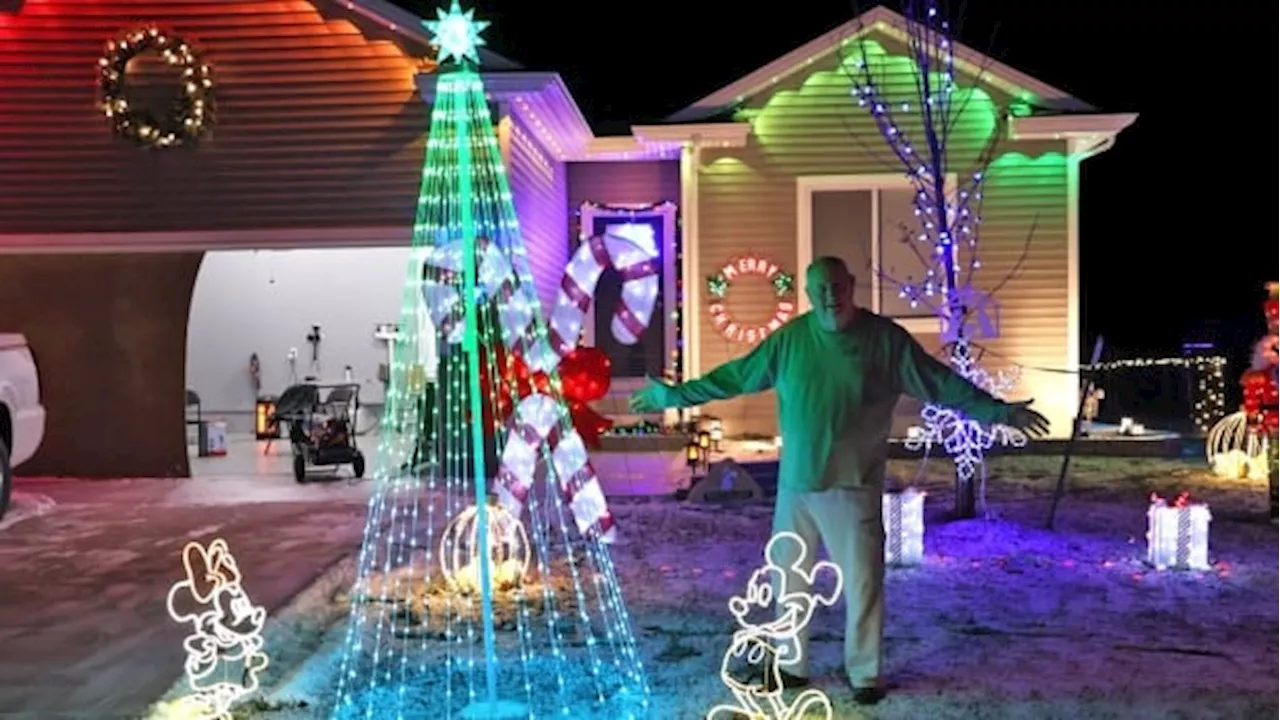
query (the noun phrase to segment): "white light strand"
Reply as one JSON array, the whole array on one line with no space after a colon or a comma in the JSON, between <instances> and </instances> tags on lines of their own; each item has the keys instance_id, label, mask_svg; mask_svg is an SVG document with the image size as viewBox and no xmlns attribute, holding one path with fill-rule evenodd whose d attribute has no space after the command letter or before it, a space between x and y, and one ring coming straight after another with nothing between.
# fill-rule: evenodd
<instances>
[{"instance_id":1,"label":"white light strand","mask_svg":"<svg viewBox=\"0 0 1280 720\"><path fill-rule=\"evenodd\" d=\"M913 488L899 492L885 492L882 497L882 515L886 539L885 546L885 562L889 565L911 566L920 564L923 560L925 523L924 514L924 504L926 493Z\"/></svg>"},{"instance_id":2,"label":"white light strand","mask_svg":"<svg viewBox=\"0 0 1280 720\"><path fill-rule=\"evenodd\" d=\"M1268 469L1267 437L1250 431L1247 415L1244 411L1238 411L1223 418L1211 428L1206 438L1206 459L1216 476L1226 479L1236 479L1247 478L1257 480L1267 479Z\"/></svg>"},{"instance_id":3,"label":"white light strand","mask_svg":"<svg viewBox=\"0 0 1280 720\"><path fill-rule=\"evenodd\" d=\"M984 425L955 410L932 404L926 404L922 411L923 432L908 435L903 444L911 451L926 451L939 444L952 458L962 483L971 480L976 473L981 475L985 491L985 473L980 473L985 461L985 453L997 445L1021 448L1027 444L1028 437L1019 430L1002 424ZM956 372L984 391L1002 401L1017 383L1018 373L1016 369L991 373L984 369L971 357L966 340L961 339L953 346L952 365Z\"/></svg>"},{"instance_id":4,"label":"white light strand","mask_svg":"<svg viewBox=\"0 0 1280 720\"><path fill-rule=\"evenodd\" d=\"M487 508L488 541L492 572L492 585L495 589L507 590L519 587L527 576L529 561L529 539L523 523L500 505L492 505ZM443 576L452 587L463 593L471 593L481 590L480 573L477 509L474 505L466 508L452 519L441 535L439 546L439 560Z\"/></svg>"},{"instance_id":5,"label":"white light strand","mask_svg":"<svg viewBox=\"0 0 1280 720\"><path fill-rule=\"evenodd\" d=\"M784 531L774 534L765 549L765 565L755 571L748 581L746 594L729 599L729 608L739 626L722 662L721 679L734 695L737 705L722 704L713 707L706 716L708 720L748 717L754 720L792 720L800 718L822 718L830 720L834 717L830 699L818 688L806 688L789 703L783 698L781 674L782 665L791 665L801 660L798 634L807 627L818 605L832 606L842 592L843 580L839 567L828 561L815 562L809 571L803 568L811 558L810 551L803 539L793 532ZM732 671L740 661L752 670L760 668L773 687L739 679L745 673ZM812 592L813 582L821 572L834 575L834 586L824 592ZM778 585L774 620L757 622L748 617L754 612L769 612L774 604L775 580ZM803 588L788 587L790 578L800 578ZM779 555L793 560L779 562ZM792 546L781 551L783 544Z\"/></svg>"}]
</instances>

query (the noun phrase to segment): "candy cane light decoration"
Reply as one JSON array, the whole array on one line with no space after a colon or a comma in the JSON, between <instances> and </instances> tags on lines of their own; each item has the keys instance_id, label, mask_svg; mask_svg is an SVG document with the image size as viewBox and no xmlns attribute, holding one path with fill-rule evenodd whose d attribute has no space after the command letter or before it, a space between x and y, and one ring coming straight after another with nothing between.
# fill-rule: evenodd
<instances>
[{"instance_id":1,"label":"candy cane light decoration","mask_svg":"<svg viewBox=\"0 0 1280 720\"><path fill-rule=\"evenodd\" d=\"M614 540L613 519L580 435L566 418L561 404L543 393L533 393L518 405L498 480L500 501L516 518L520 518L528 490L532 487L540 442L549 442L556 459L554 464L565 500L571 505L580 532L598 532L605 543ZM514 268L497 243L477 237L477 302L489 299L497 302L503 345L523 358L527 367L536 372L550 373L574 348L562 332L556 330L555 313L545 337L537 332L532 292L518 281ZM463 330L456 309L461 298L456 277L462 272L462 242L452 240L427 251L423 295L433 321L449 344L456 344L462 341ZM588 248L614 247L620 259L635 258L619 249L629 243L640 253L649 256L628 239L610 236L613 240L598 239L583 244ZM566 297L579 297L568 280L562 284L560 307L566 305ZM650 259L647 270L635 269L633 281L653 269ZM641 312L647 324L653 306ZM645 263L633 264L628 267L637 268Z\"/></svg>"},{"instance_id":2,"label":"candy cane light decoration","mask_svg":"<svg viewBox=\"0 0 1280 720\"><path fill-rule=\"evenodd\" d=\"M832 606L841 593L843 581L839 567L828 561L816 562L807 572L803 566L810 553L804 540L795 533L784 531L774 534L765 549L766 564L752 574L744 595L731 598L728 607L740 626L722 661L721 679L735 697L737 705L719 704L708 711L707 720L738 720L745 716L754 720L796 720L800 718L834 718L829 696L815 688L804 689L790 704L782 697L780 667L800 660L798 634L806 628L819 605ZM834 586L828 593L812 592L813 580L822 572L834 574ZM777 584L776 619L766 622L755 622L747 618L753 611L768 611L774 600L775 580ZM772 689L753 679L760 676L773 679ZM784 566L776 563L779 555L795 558ZM747 673L735 673L733 668L740 663L746 664ZM792 578L798 578L804 587L792 588L788 584ZM789 545L791 551L780 550Z\"/></svg>"},{"instance_id":3,"label":"candy cane light decoration","mask_svg":"<svg viewBox=\"0 0 1280 720\"><path fill-rule=\"evenodd\" d=\"M549 324L552 345L563 357L576 346L601 276L607 268L617 272L622 281L620 298L611 321L612 334L617 341L626 345L634 345L651 322L659 288L658 259L627 233L632 226L620 225L611 232L586 237L576 250L567 265Z\"/></svg>"},{"instance_id":4,"label":"candy cane light decoration","mask_svg":"<svg viewBox=\"0 0 1280 720\"><path fill-rule=\"evenodd\" d=\"M552 398L540 393L533 393L520 402L511 418L507 441L503 450L496 486L499 501L512 516L519 519L535 482L549 476L541 447L546 443L559 485L559 491L568 503L579 532L585 537L598 534L603 542L611 542L615 539L614 519L608 509L598 478L588 457L586 446L577 431L562 421L566 410Z\"/></svg>"},{"instance_id":5,"label":"candy cane light decoration","mask_svg":"<svg viewBox=\"0 0 1280 720\"><path fill-rule=\"evenodd\" d=\"M548 326L548 341L533 340L534 313L526 296L517 287L513 268L499 247L483 238L477 238L478 271L477 288L481 300L490 296L498 300L504 344L525 356L527 365L536 371L549 372L576 347L600 277L606 269L613 269L620 275L623 283L620 300L611 323L615 339L624 344L635 344L651 321L655 309L659 283L657 259L623 232L589 236L581 243L568 263ZM433 321L451 345L461 342L463 328L458 322L457 304L461 298L457 279L462 269L461 241L455 240L429 250L426 262L430 270L422 290Z\"/></svg>"},{"instance_id":6,"label":"candy cane light decoration","mask_svg":"<svg viewBox=\"0 0 1280 720\"><path fill-rule=\"evenodd\" d=\"M231 720L230 708L236 702L259 688L259 676L269 663L262 635L266 614L264 607L253 605L241 584L241 574L225 540L219 537L206 546L194 541L186 544L181 555L186 577L172 586L167 597L167 609L173 621L190 625L190 633L183 643L187 656L184 667L191 693L176 704L207 720Z\"/></svg>"}]
</instances>

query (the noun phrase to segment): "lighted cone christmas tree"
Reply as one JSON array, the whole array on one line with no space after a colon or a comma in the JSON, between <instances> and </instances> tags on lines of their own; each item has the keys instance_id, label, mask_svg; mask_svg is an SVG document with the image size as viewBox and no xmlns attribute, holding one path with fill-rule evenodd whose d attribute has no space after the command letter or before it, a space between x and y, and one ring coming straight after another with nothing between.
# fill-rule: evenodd
<instances>
[{"instance_id":1,"label":"lighted cone christmas tree","mask_svg":"<svg viewBox=\"0 0 1280 720\"><path fill-rule=\"evenodd\" d=\"M439 45L442 70L437 80L409 273L392 367L375 480L338 680L334 718L463 717L647 717L649 688L608 549L613 524L582 440L572 425L556 369L568 349L551 345L541 314L478 66L479 31L486 26L454 4L428 24Z\"/></svg>"}]
</instances>

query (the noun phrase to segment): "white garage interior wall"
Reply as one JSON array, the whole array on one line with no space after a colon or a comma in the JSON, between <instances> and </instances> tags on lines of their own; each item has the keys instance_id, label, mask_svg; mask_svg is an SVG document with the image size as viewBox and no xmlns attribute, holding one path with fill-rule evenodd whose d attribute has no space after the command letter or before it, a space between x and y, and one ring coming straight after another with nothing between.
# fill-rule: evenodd
<instances>
[{"instance_id":1,"label":"white garage interior wall","mask_svg":"<svg viewBox=\"0 0 1280 720\"><path fill-rule=\"evenodd\" d=\"M362 404L381 405L385 388L378 379L378 365L387 361L386 343L373 338L376 325L398 322L406 283L410 253L409 247L208 252L204 258L195 284L188 326L186 375L188 388L200 395L204 414L225 419L231 432L251 432L255 396L249 371L251 353L260 356L262 394L279 395L290 383L289 350L296 347L298 380L311 373L311 346L306 339L313 324L321 327L319 378L323 381L342 381L345 366L351 365L355 382L360 383Z\"/></svg>"}]
</instances>

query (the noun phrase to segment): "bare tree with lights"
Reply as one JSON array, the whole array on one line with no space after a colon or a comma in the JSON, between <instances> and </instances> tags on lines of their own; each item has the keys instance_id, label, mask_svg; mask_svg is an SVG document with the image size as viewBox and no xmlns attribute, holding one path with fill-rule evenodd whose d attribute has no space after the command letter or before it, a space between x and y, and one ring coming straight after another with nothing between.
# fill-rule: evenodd
<instances>
[{"instance_id":1,"label":"bare tree with lights","mask_svg":"<svg viewBox=\"0 0 1280 720\"><path fill-rule=\"evenodd\" d=\"M974 340L998 336L998 307L993 296L1017 272L1026 256L1035 223L1011 272L985 293L974 286L974 276L979 267L979 227L984 185L1008 112L996 112L997 124L987 144L958 174L957 188L946 187L951 169L950 140L974 93L961 91L956 81L952 28L944 13L932 1L906 0L903 5L909 59L914 65L915 88L909 100L890 99L876 76L877 64L869 59L866 42L853 43L853 57L844 57L841 64L852 80L851 96L872 116L882 137L914 187L914 227L904 227L902 240L920 261L921 275L894 278L879 267L872 269L914 307L925 307L938 316L950 363L957 372L1001 400L1017 383L1017 371L992 373L980 367ZM955 467L955 510L957 517L975 517L980 494L985 507L986 453L995 446L1024 447L1028 439L1021 431L1002 425L986 426L950 408L927 404L922 412L923 430L906 438L908 449L926 451L940 445L953 459ZM897 118L919 121L919 137L914 143Z\"/></svg>"}]
</instances>

